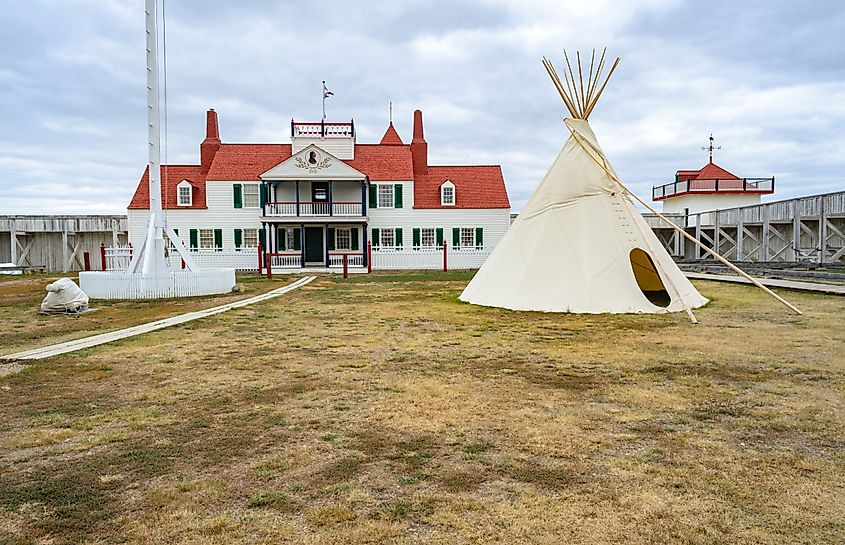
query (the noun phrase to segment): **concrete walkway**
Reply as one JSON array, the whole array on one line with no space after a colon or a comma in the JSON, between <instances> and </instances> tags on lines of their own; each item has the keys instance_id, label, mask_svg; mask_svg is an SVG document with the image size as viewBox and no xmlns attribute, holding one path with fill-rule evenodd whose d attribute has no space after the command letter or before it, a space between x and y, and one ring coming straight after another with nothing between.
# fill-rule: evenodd
<instances>
[{"instance_id":1,"label":"concrete walkway","mask_svg":"<svg viewBox=\"0 0 845 545\"><path fill-rule=\"evenodd\" d=\"M775 279L757 277L755 279L765 286L771 288L780 288L811 292L833 295L845 296L845 285L824 284L822 283ZM733 283L738 283L752 285L751 281L739 276L703 273L689 272L683 273L690 279L710 280Z\"/></svg>"},{"instance_id":2,"label":"concrete walkway","mask_svg":"<svg viewBox=\"0 0 845 545\"><path fill-rule=\"evenodd\" d=\"M115 341L203 318L263 301L275 298L312 282L317 277L313 276L306 276L292 283L263 294L242 300L203 310L188 313L116 331L104 333L84 338L7 355L0 356L0 359L11 360L36 360L84 349Z\"/></svg>"}]
</instances>

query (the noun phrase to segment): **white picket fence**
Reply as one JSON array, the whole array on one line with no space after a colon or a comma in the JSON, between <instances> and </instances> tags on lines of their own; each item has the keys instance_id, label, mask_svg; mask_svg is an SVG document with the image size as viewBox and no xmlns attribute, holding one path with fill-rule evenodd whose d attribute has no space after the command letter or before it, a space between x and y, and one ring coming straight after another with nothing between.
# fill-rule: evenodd
<instances>
[{"instance_id":1,"label":"white picket fence","mask_svg":"<svg viewBox=\"0 0 845 545\"><path fill-rule=\"evenodd\" d=\"M174 271L164 274L131 274L117 271L103 272L80 272L80 286L92 299L143 299L166 298L207 295L230 292L235 284L235 274L233 269L222 269L210 268L192 272Z\"/></svg>"},{"instance_id":2,"label":"white picket fence","mask_svg":"<svg viewBox=\"0 0 845 545\"><path fill-rule=\"evenodd\" d=\"M444 252L443 247L391 247L380 246L372 248L372 268L385 270L396 269L442 270L444 266ZM493 249L488 247L458 248L446 247L446 266L448 270L474 269L480 268Z\"/></svg>"},{"instance_id":3,"label":"white picket fence","mask_svg":"<svg viewBox=\"0 0 845 545\"><path fill-rule=\"evenodd\" d=\"M373 246L372 251L372 270L443 270L444 247ZM221 251L209 250L190 251L190 254L201 269L222 268L233 268L239 271L258 271L258 255L257 248L243 248L239 250L225 248ZM493 250L489 247L455 248L447 246L446 253L447 270L479 269ZM131 248L127 247L106 248L107 270L119 272L128 269ZM301 251L289 251L287 252L271 254L271 264L273 269L295 269L301 267ZM364 267L364 252L359 253L348 253L348 267L353 268ZM343 268L343 252L329 251L329 268ZM182 260L180 255L173 250L168 258L171 269L176 272L182 269Z\"/></svg>"}]
</instances>

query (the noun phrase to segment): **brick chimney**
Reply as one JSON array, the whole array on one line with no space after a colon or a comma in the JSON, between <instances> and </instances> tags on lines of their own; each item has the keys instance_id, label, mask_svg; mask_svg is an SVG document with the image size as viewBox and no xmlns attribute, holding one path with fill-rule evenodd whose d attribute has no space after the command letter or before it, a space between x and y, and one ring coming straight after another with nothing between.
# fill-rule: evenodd
<instances>
[{"instance_id":1,"label":"brick chimney","mask_svg":"<svg viewBox=\"0 0 845 545\"><path fill-rule=\"evenodd\" d=\"M207 110L206 129L206 136L201 144L200 149L201 170L203 177L208 173L214 157L221 145L219 134L219 130L217 112L213 109Z\"/></svg>"},{"instance_id":2,"label":"brick chimney","mask_svg":"<svg viewBox=\"0 0 845 545\"><path fill-rule=\"evenodd\" d=\"M424 175L428 173L427 156L427 143L424 137L423 122L421 110L415 110L414 114L413 129L413 138L410 147L412 158L413 169L414 175Z\"/></svg>"}]
</instances>

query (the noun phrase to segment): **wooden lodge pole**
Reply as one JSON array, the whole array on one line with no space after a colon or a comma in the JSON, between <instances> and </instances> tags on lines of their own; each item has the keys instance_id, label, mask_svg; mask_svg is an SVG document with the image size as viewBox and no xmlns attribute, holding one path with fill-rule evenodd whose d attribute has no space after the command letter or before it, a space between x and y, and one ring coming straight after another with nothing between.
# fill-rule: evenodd
<instances>
[{"instance_id":1,"label":"wooden lodge pole","mask_svg":"<svg viewBox=\"0 0 845 545\"><path fill-rule=\"evenodd\" d=\"M614 176L614 181L628 194L666 223L675 229L706 252L725 265L777 300L797 314L802 315L802 311L781 297L733 264L716 252L709 248L687 233L681 228L662 214L645 202L634 193L627 188L623 183Z\"/></svg>"}]
</instances>

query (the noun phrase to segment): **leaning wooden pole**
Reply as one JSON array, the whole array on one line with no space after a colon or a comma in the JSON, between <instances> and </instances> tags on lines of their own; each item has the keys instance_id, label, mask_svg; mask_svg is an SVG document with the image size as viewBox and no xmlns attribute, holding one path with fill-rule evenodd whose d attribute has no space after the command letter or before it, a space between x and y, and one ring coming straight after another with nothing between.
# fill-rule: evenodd
<instances>
[{"instance_id":1,"label":"leaning wooden pole","mask_svg":"<svg viewBox=\"0 0 845 545\"><path fill-rule=\"evenodd\" d=\"M613 177L615 182L628 194L653 213L688 239L697 245L720 262L724 264L762 290L799 315L803 315L802 311L775 293L722 256L699 241L690 235L684 230L648 204L629 189L621 181Z\"/></svg>"}]
</instances>

